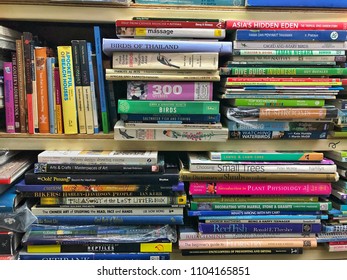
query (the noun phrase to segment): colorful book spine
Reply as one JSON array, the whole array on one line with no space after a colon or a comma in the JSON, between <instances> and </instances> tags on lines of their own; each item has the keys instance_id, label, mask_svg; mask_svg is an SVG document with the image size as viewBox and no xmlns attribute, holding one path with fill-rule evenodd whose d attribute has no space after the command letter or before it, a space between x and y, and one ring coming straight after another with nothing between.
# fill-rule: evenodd
<instances>
[{"instance_id":1,"label":"colorful book spine","mask_svg":"<svg viewBox=\"0 0 347 280\"><path fill-rule=\"evenodd\" d=\"M189 210L188 208L187 214L192 217L207 216L213 216L218 215L219 217L224 216L249 215L254 215L252 216L261 215L321 215L322 211L298 211L276 210ZM236 238L234 236L230 238ZM270 237L272 236L267 236Z\"/></svg>"},{"instance_id":2,"label":"colorful book spine","mask_svg":"<svg viewBox=\"0 0 347 280\"><path fill-rule=\"evenodd\" d=\"M77 134L78 132L77 108L76 103L76 95L74 78L73 65L73 59L72 50L71 46L58 46L57 50L58 52L58 57L60 78L61 86L63 114L64 132L66 134Z\"/></svg>"},{"instance_id":3,"label":"colorful book spine","mask_svg":"<svg viewBox=\"0 0 347 280\"><path fill-rule=\"evenodd\" d=\"M141 27L164 28L195 28L218 29L225 29L225 21L221 20L222 21L187 21L181 20L183 21L175 20L176 21L170 20L136 20L116 20L115 23L116 27Z\"/></svg>"},{"instance_id":4,"label":"colorful book spine","mask_svg":"<svg viewBox=\"0 0 347 280\"><path fill-rule=\"evenodd\" d=\"M71 42L71 46L73 58L72 59L74 78L74 82L76 101L77 110L78 118L78 129L80 134L85 134L86 132L86 120L85 111L82 81L81 67L79 45L79 40L72 40Z\"/></svg>"},{"instance_id":5,"label":"colorful book spine","mask_svg":"<svg viewBox=\"0 0 347 280\"><path fill-rule=\"evenodd\" d=\"M229 139L298 139L327 139L328 135L328 131L324 131L314 131L312 132L308 131L304 132L282 131L229 131Z\"/></svg>"},{"instance_id":6,"label":"colorful book spine","mask_svg":"<svg viewBox=\"0 0 347 280\"><path fill-rule=\"evenodd\" d=\"M114 52L112 56L112 68L129 69L171 69L194 70L218 70L218 52L212 53L207 52L203 53L165 53L163 54L159 52Z\"/></svg>"},{"instance_id":7,"label":"colorful book spine","mask_svg":"<svg viewBox=\"0 0 347 280\"><path fill-rule=\"evenodd\" d=\"M347 49L347 42L318 42L320 41L312 42L275 42L270 40L268 41L246 41L235 40L233 43L233 50L253 50L257 49L272 50L293 50L291 51L298 50L337 50L339 51Z\"/></svg>"},{"instance_id":8,"label":"colorful book spine","mask_svg":"<svg viewBox=\"0 0 347 280\"><path fill-rule=\"evenodd\" d=\"M88 43L87 41L88 64L89 68L90 79L91 99L92 104L93 116L94 134L100 133L99 132L99 123L98 110L96 92L96 81L94 75L94 68L92 56L93 56L92 51L92 45L89 41Z\"/></svg>"},{"instance_id":9,"label":"colorful book spine","mask_svg":"<svg viewBox=\"0 0 347 280\"><path fill-rule=\"evenodd\" d=\"M18 67L17 56L16 52L12 52L11 54L12 68L13 86L14 104L15 124L15 131L16 133L20 133L20 113L19 94L18 75L19 75L18 71Z\"/></svg>"},{"instance_id":10,"label":"colorful book spine","mask_svg":"<svg viewBox=\"0 0 347 280\"><path fill-rule=\"evenodd\" d=\"M321 100L297 99L287 100L289 99L263 99L257 98L259 99L245 98L235 98L233 99L228 101L229 104L235 106L252 106L279 107L321 107L325 105L325 100Z\"/></svg>"},{"instance_id":11,"label":"colorful book spine","mask_svg":"<svg viewBox=\"0 0 347 280\"><path fill-rule=\"evenodd\" d=\"M337 42L342 42L346 41L347 34L347 30L247 30L237 29L234 34L236 40L247 41L285 41L323 41L330 42L328 41Z\"/></svg>"},{"instance_id":12,"label":"colorful book spine","mask_svg":"<svg viewBox=\"0 0 347 280\"><path fill-rule=\"evenodd\" d=\"M276 50L262 49L253 49L255 50L249 49L241 49L239 50L233 50L233 55L250 56L260 56L258 55L265 56L344 56L346 51L342 50L308 50L310 49L305 50L301 50L281 49Z\"/></svg>"},{"instance_id":13,"label":"colorful book spine","mask_svg":"<svg viewBox=\"0 0 347 280\"><path fill-rule=\"evenodd\" d=\"M191 124L198 123L196 124L202 123L206 124L207 123L216 123L220 122L220 113L216 114L120 114L120 119L124 121L129 123L133 122L156 123L193 123Z\"/></svg>"},{"instance_id":14,"label":"colorful book spine","mask_svg":"<svg viewBox=\"0 0 347 280\"><path fill-rule=\"evenodd\" d=\"M235 20L229 19L225 21L225 26L227 30L245 29L256 30L266 29L267 30L347 30L347 24L344 22L340 22L308 21L284 21L250 20Z\"/></svg>"},{"instance_id":15,"label":"colorful book spine","mask_svg":"<svg viewBox=\"0 0 347 280\"><path fill-rule=\"evenodd\" d=\"M118 99L118 113L123 114L135 113L138 114L219 114L219 101L155 101L149 101L143 100L139 101L135 100L130 100Z\"/></svg>"},{"instance_id":16,"label":"colorful book spine","mask_svg":"<svg viewBox=\"0 0 347 280\"><path fill-rule=\"evenodd\" d=\"M342 80L339 78L305 78L307 77L300 78L272 77L228 77L222 81L225 87L231 86L229 87L236 86L245 86L250 85L248 86L265 85L277 85L286 86L284 85L293 86L299 86L308 85L306 86L315 85L317 86L322 85L342 85Z\"/></svg>"},{"instance_id":17,"label":"colorful book spine","mask_svg":"<svg viewBox=\"0 0 347 280\"><path fill-rule=\"evenodd\" d=\"M30 42L31 62L31 71L32 91L32 107L33 113L34 131L35 133L39 133L39 114L38 99L38 95L37 82L38 84L37 78L35 50L39 46L38 41L37 43L35 39Z\"/></svg>"},{"instance_id":18,"label":"colorful book spine","mask_svg":"<svg viewBox=\"0 0 347 280\"><path fill-rule=\"evenodd\" d=\"M35 50L36 72L36 81L37 97L38 113L38 117L39 133L50 133L49 109L48 93L47 70L47 54L48 50L47 47L36 47Z\"/></svg>"},{"instance_id":19,"label":"colorful book spine","mask_svg":"<svg viewBox=\"0 0 347 280\"><path fill-rule=\"evenodd\" d=\"M166 0L160 3L163 5L195 5L202 6L200 5L207 6L244 6L245 4L245 0L213 0L209 1L199 0ZM143 4L158 4L157 0L138 0L138 2L136 3Z\"/></svg>"},{"instance_id":20,"label":"colorful book spine","mask_svg":"<svg viewBox=\"0 0 347 280\"><path fill-rule=\"evenodd\" d=\"M212 257L216 255L272 255L279 255L277 254L284 255L296 255L303 254L303 248L293 247L290 247L286 248L255 248L257 249L252 248L230 249L198 249L200 250L195 249L191 250L192 249L181 249L181 252L182 256L191 256L204 255L208 255Z\"/></svg>"},{"instance_id":21,"label":"colorful book spine","mask_svg":"<svg viewBox=\"0 0 347 280\"><path fill-rule=\"evenodd\" d=\"M122 38L161 38L159 39L166 38L187 38L192 39L190 38L199 39L216 39L220 40L225 38L226 33L225 29L218 29L196 28L175 28L167 27L163 28L159 27L160 28L152 27L123 27L125 26L120 27L116 26L116 33L117 37Z\"/></svg>"},{"instance_id":22,"label":"colorful book spine","mask_svg":"<svg viewBox=\"0 0 347 280\"><path fill-rule=\"evenodd\" d=\"M179 40L151 39L115 39L103 38L102 49L103 47L103 52L109 56L112 56L112 53L116 51L131 51L152 52L154 51L163 53L166 52L216 52L222 54L230 54L232 51L232 42L222 41L217 42L195 41L183 40Z\"/></svg>"},{"instance_id":23,"label":"colorful book spine","mask_svg":"<svg viewBox=\"0 0 347 280\"><path fill-rule=\"evenodd\" d=\"M239 248L280 248L297 247L301 248L308 247L317 247L317 241L313 238L303 238L267 238L259 239L261 238L247 239L236 240L234 239L204 239L179 240L178 246L181 250L186 249L184 250L190 249L194 250L205 249L216 249Z\"/></svg>"},{"instance_id":24,"label":"colorful book spine","mask_svg":"<svg viewBox=\"0 0 347 280\"><path fill-rule=\"evenodd\" d=\"M330 195L331 191L331 183L326 183L288 182L236 182L195 182L191 181L189 184L189 193L192 195L206 195L210 194L223 195Z\"/></svg>"},{"instance_id":25,"label":"colorful book spine","mask_svg":"<svg viewBox=\"0 0 347 280\"><path fill-rule=\"evenodd\" d=\"M4 84L5 110L6 128L6 132L9 133L15 133L15 119L14 102L13 81L13 66L12 62L5 62L3 63L4 75Z\"/></svg>"},{"instance_id":26,"label":"colorful book spine","mask_svg":"<svg viewBox=\"0 0 347 280\"><path fill-rule=\"evenodd\" d=\"M205 101L212 101L213 97L213 82L155 82L147 81L149 82L141 81L129 81L127 84L127 99L132 100L170 100Z\"/></svg>"},{"instance_id":27,"label":"colorful book spine","mask_svg":"<svg viewBox=\"0 0 347 280\"><path fill-rule=\"evenodd\" d=\"M103 46L101 42L101 36L100 27L98 26L94 26L94 38L95 48L96 60L97 76L99 93L100 105L101 112L102 126L103 133L105 134L109 133L110 129L109 124L109 113L107 107L106 99L105 84L104 70L103 65L102 54L102 50ZM110 47L111 49L111 44Z\"/></svg>"},{"instance_id":28,"label":"colorful book spine","mask_svg":"<svg viewBox=\"0 0 347 280\"><path fill-rule=\"evenodd\" d=\"M56 122L55 124L57 132L57 134L62 134L64 130L63 125L63 115L62 102L61 89L60 76L59 69L60 68L56 67L54 69L54 75L55 93L55 97L56 111L55 118Z\"/></svg>"},{"instance_id":29,"label":"colorful book spine","mask_svg":"<svg viewBox=\"0 0 347 280\"><path fill-rule=\"evenodd\" d=\"M247 0L246 6L251 7L293 7L314 8L347 8L347 3L343 1L335 0L328 0L330 1L322 0L316 0L313 2L309 0L291 0L293 1L283 3L282 1L278 0L274 0L270 2L269 2L265 0Z\"/></svg>"},{"instance_id":30,"label":"colorful book spine","mask_svg":"<svg viewBox=\"0 0 347 280\"><path fill-rule=\"evenodd\" d=\"M265 55L264 56L258 55L251 56L249 55L236 55L230 60L225 63L226 66L232 65L237 63L244 64L277 64L275 63L282 64L299 64L297 65L306 64L327 64L332 63L333 65L337 64L331 62L346 62L346 55L334 56L323 55L321 56L297 56L291 55L293 56Z\"/></svg>"},{"instance_id":31,"label":"colorful book spine","mask_svg":"<svg viewBox=\"0 0 347 280\"><path fill-rule=\"evenodd\" d=\"M47 57L47 66L46 64L47 70L47 88L48 98L49 118L49 131L52 135L53 134L57 133L56 122L56 110L55 89L54 71L55 65L55 57Z\"/></svg>"}]
</instances>

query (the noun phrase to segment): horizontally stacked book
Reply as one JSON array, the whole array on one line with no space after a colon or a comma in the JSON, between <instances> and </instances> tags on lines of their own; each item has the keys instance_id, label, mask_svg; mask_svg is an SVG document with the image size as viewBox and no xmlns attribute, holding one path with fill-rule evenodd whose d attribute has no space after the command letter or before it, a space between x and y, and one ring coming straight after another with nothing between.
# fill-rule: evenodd
<instances>
[{"instance_id":1,"label":"horizontally stacked book","mask_svg":"<svg viewBox=\"0 0 347 280\"><path fill-rule=\"evenodd\" d=\"M38 155L34 168L26 172L24 180L16 184L16 189L22 196L37 203L30 209L38 219L27 232L23 238L23 249L19 254L20 259L64 258L107 259L169 259L172 246L176 241L176 225L183 225L183 210L186 203L186 196L183 183L179 181L178 166L174 157L161 154L155 151L129 151L125 152L111 151L87 151L44 151Z\"/></svg>"},{"instance_id":2,"label":"horizontally stacked book","mask_svg":"<svg viewBox=\"0 0 347 280\"><path fill-rule=\"evenodd\" d=\"M303 249L317 247L316 235L322 231L322 221L328 219L328 211L332 209L332 203L326 199L331 193L331 184L339 179L334 162L324 158L323 153L315 152L236 152L188 152L187 158L182 158L182 168L180 172L181 179L188 184L189 194L187 212L188 218L184 226L179 228L179 247L183 255L220 254L297 254L304 253Z\"/></svg>"},{"instance_id":3,"label":"horizontally stacked book","mask_svg":"<svg viewBox=\"0 0 347 280\"><path fill-rule=\"evenodd\" d=\"M344 23L326 22L292 21L276 21L226 20L226 30L230 32L229 39L233 41L233 55L231 60L224 61L220 69L221 81L218 97L221 101L222 109L222 123L228 126L230 139L326 139L333 126L333 121L338 115L338 110L330 100L334 100L342 87L342 78L347 75L347 69L345 68L347 31Z\"/></svg>"},{"instance_id":4,"label":"horizontally stacked book","mask_svg":"<svg viewBox=\"0 0 347 280\"><path fill-rule=\"evenodd\" d=\"M218 82L220 78L218 69L220 55L231 53L233 43L218 41L225 38L225 22L217 20L205 21L206 20L178 19L163 20L155 19L116 20L116 34L120 39L103 38L103 51L112 58L112 68L106 69L106 79L110 81L126 80L125 92L120 92L117 109L121 120L114 126L114 136L116 140L193 141L212 141L223 142L228 138L227 129L223 128L220 122L220 101L213 101L213 82Z\"/></svg>"}]
</instances>

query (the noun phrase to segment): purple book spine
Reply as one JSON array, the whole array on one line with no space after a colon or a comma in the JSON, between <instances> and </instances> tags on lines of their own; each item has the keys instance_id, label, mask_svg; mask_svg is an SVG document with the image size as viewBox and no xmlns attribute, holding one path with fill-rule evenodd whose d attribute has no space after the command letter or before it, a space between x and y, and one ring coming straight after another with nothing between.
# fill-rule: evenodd
<instances>
[{"instance_id":1,"label":"purple book spine","mask_svg":"<svg viewBox=\"0 0 347 280\"><path fill-rule=\"evenodd\" d=\"M321 233L321 224L303 223L242 223L199 223L198 228L199 232L204 233Z\"/></svg>"},{"instance_id":2,"label":"purple book spine","mask_svg":"<svg viewBox=\"0 0 347 280\"><path fill-rule=\"evenodd\" d=\"M173 100L192 101L196 100L205 101L211 101L213 97L213 82L157 82L135 81L129 81L127 84L127 99L132 100Z\"/></svg>"},{"instance_id":3,"label":"purple book spine","mask_svg":"<svg viewBox=\"0 0 347 280\"><path fill-rule=\"evenodd\" d=\"M12 62L4 62L3 66L4 70L4 89L5 105L6 127L6 132L9 133L15 133L15 123L14 102L13 81L13 79Z\"/></svg>"}]
</instances>

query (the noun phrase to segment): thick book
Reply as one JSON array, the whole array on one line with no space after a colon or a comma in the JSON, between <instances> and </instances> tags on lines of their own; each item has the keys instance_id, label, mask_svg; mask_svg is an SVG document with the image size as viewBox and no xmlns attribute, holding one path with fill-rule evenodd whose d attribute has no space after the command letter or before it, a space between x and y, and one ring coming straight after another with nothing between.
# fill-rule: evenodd
<instances>
[{"instance_id":1,"label":"thick book","mask_svg":"<svg viewBox=\"0 0 347 280\"><path fill-rule=\"evenodd\" d=\"M112 53L116 51L132 51L151 52L155 51L163 53L166 52L217 52L221 54L231 54L232 50L232 42L222 41L214 42L216 41L206 41L186 40L144 39L125 39L103 38L102 45L103 52L108 56L112 56Z\"/></svg>"},{"instance_id":2,"label":"thick book","mask_svg":"<svg viewBox=\"0 0 347 280\"><path fill-rule=\"evenodd\" d=\"M118 113L123 114L181 114L218 114L220 102L218 101L150 101L142 100L140 101L136 100L132 100L118 99Z\"/></svg>"},{"instance_id":3,"label":"thick book","mask_svg":"<svg viewBox=\"0 0 347 280\"><path fill-rule=\"evenodd\" d=\"M114 52L112 56L112 68L129 69L175 69L190 70L218 70L218 61L219 55L217 52L213 53L207 53L209 52L201 53L165 53L163 54L159 52Z\"/></svg>"},{"instance_id":4,"label":"thick book","mask_svg":"<svg viewBox=\"0 0 347 280\"><path fill-rule=\"evenodd\" d=\"M170 260L170 253L110 253L52 253L28 253L23 250L20 251L18 256L19 260Z\"/></svg>"},{"instance_id":5,"label":"thick book","mask_svg":"<svg viewBox=\"0 0 347 280\"><path fill-rule=\"evenodd\" d=\"M214 194L219 195L317 195L328 196L331 192L331 183L297 182L224 182L205 182L201 181L197 182L191 181L189 184L189 194L194 195L210 195Z\"/></svg>"},{"instance_id":6,"label":"thick book","mask_svg":"<svg viewBox=\"0 0 347 280\"><path fill-rule=\"evenodd\" d=\"M152 165L158 163L158 151L123 151L101 150L97 151L93 150L77 150L73 151L67 150L63 151L53 150L47 150L38 154L37 159L39 163L71 164L80 164L99 165L97 164L105 165L112 164L110 165L119 164L137 164Z\"/></svg>"},{"instance_id":7,"label":"thick book","mask_svg":"<svg viewBox=\"0 0 347 280\"><path fill-rule=\"evenodd\" d=\"M250 7L292 7L313 8L347 8L347 3L343 1L337 0L317 0L313 1L309 0L293 0L289 2L285 2L278 0L269 1L263 0L246 0L245 6Z\"/></svg>"},{"instance_id":8,"label":"thick book","mask_svg":"<svg viewBox=\"0 0 347 280\"><path fill-rule=\"evenodd\" d=\"M127 99L132 100L177 100L181 101L185 100L190 101L212 101L213 97L213 82L164 82L158 81L154 82L150 81L127 81Z\"/></svg>"}]
</instances>

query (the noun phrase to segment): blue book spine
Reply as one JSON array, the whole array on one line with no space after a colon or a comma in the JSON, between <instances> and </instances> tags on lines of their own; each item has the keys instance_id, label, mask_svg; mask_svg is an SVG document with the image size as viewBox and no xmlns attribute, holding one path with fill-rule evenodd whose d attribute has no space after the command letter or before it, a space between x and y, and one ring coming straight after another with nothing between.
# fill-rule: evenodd
<instances>
[{"instance_id":1,"label":"blue book spine","mask_svg":"<svg viewBox=\"0 0 347 280\"><path fill-rule=\"evenodd\" d=\"M347 231L347 225L345 224L333 224L335 225L329 224L323 224L322 227L322 232L328 233L333 232L343 232Z\"/></svg>"},{"instance_id":2,"label":"blue book spine","mask_svg":"<svg viewBox=\"0 0 347 280\"><path fill-rule=\"evenodd\" d=\"M87 47L88 61L90 81L91 95L92 100L93 116L94 130L94 134L99 133L99 125L98 114L97 103L96 92L95 83L94 70L92 58L92 46L90 42L87 42Z\"/></svg>"},{"instance_id":3,"label":"blue book spine","mask_svg":"<svg viewBox=\"0 0 347 280\"><path fill-rule=\"evenodd\" d=\"M170 253L35 253L19 252L19 260L170 260Z\"/></svg>"},{"instance_id":4,"label":"blue book spine","mask_svg":"<svg viewBox=\"0 0 347 280\"><path fill-rule=\"evenodd\" d=\"M49 130L51 134L55 134L56 133L55 124L55 93L54 78L53 69L55 65L55 58L53 57L47 57L46 63L47 65L47 77L48 95L49 115Z\"/></svg>"},{"instance_id":5,"label":"blue book spine","mask_svg":"<svg viewBox=\"0 0 347 280\"><path fill-rule=\"evenodd\" d=\"M227 220L272 220L276 219L291 220L299 220L303 219L307 220L312 219L310 220L319 219L328 219L328 215L251 215L233 216L231 217L219 216L215 215L217 216L199 216L199 220L216 220L217 223L220 219Z\"/></svg>"},{"instance_id":6,"label":"blue book spine","mask_svg":"<svg viewBox=\"0 0 347 280\"><path fill-rule=\"evenodd\" d=\"M113 52L120 51L124 51L159 52L215 52L223 54L232 54L232 41L203 41L185 40L179 41L181 40L139 39L123 39L107 38L103 38L103 43L102 45L103 51L106 55L111 56Z\"/></svg>"},{"instance_id":7,"label":"blue book spine","mask_svg":"<svg viewBox=\"0 0 347 280\"><path fill-rule=\"evenodd\" d=\"M184 5L215 6L245 6L245 0L207 0L209 1L203 0L166 0L162 1L154 0L137 0L136 3L143 4L158 4L160 1L160 5Z\"/></svg>"},{"instance_id":8,"label":"blue book spine","mask_svg":"<svg viewBox=\"0 0 347 280\"><path fill-rule=\"evenodd\" d=\"M315 131L311 132L307 131L305 132L279 131L262 131L256 130L258 131L229 131L229 138L232 139L326 139L328 134L327 131L323 131L319 132Z\"/></svg>"},{"instance_id":9,"label":"blue book spine","mask_svg":"<svg viewBox=\"0 0 347 280\"><path fill-rule=\"evenodd\" d=\"M199 232L204 233L321 233L321 223L317 224L295 223L282 224L276 223L256 223L252 224L240 223L230 223L232 224L224 223L199 223L198 228Z\"/></svg>"},{"instance_id":10,"label":"blue book spine","mask_svg":"<svg viewBox=\"0 0 347 280\"><path fill-rule=\"evenodd\" d=\"M338 41L342 42L347 40L347 31L343 30L235 30L235 39L242 41Z\"/></svg>"},{"instance_id":11,"label":"blue book spine","mask_svg":"<svg viewBox=\"0 0 347 280\"><path fill-rule=\"evenodd\" d=\"M98 81L99 93L102 122L102 127L103 133L107 134L110 131L109 126L109 120L107 106L106 102L105 83L105 79L103 67L102 56L102 49L101 40L100 27L98 26L94 26L94 36L95 46L96 62Z\"/></svg>"},{"instance_id":12,"label":"blue book spine","mask_svg":"<svg viewBox=\"0 0 347 280\"><path fill-rule=\"evenodd\" d=\"M13 186L0 195L0 213L11 213L15 211L16 205L17 192L16 192L14 187Z\"/></svg>"},{"instance_id":13,"label":"blue book spine","mask_svg":"<svg viewBox=\"0 0 347 280\"><path fill-rule=\"evenodd\" d=\"M267 1L269 0L247 0L246 5L246 6L253 7L310 7L321 8L319 7L326 8L347 8L347 3L346 1L336 0L313 0L315 1L309 0L293 0L289 1L277 0Z\"/></svg>"},{"instance_id":14,"label":"blue book spine","mask_svg":"<svg viewBox=\"0 0 347 280\"><path fill-rule=\"evenodd\" d=\"M168 115L143 114L120 114L120 119L124 121L131 122L140 122L163 123L173 123L171 122L180 123L215 123L220 122L220 118L221 116L220 114L206 115L201 115L197 114L197 115L192 114L188 115L189 114L181 115L176 114Z\"/></svg>"},{"instance_id":15,"label":"blue book spine","mask_svg":"<svg viewBox=\"0 0 347 280\"><path fill-rule=\"evenodd\" d=\"M37 215L37 222L35 222L39 224L58 225L91 225L89 224L106 226L117 225L145 225L149 224L156 225L166 224L175 225L183 225L183 216L179 215L155 216L124 216L102 215L76 215L58 216L50 215L48 216L44 215Z\"/></svg>"},{"instance_id":16,"label":"blue book spine","mask_svg":"<svg viewBox=\"0 0 347 280\"><path fill-rule=\"evenodd\" d=\"M321 211L282 211L278 210L272 211L261 211L239 210L188 210L187 212L188 216L230 216L251 215L321 215Z\"/></svg>"}]
</instances>

